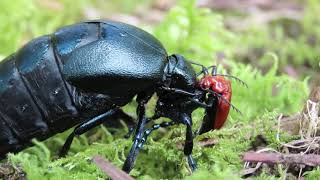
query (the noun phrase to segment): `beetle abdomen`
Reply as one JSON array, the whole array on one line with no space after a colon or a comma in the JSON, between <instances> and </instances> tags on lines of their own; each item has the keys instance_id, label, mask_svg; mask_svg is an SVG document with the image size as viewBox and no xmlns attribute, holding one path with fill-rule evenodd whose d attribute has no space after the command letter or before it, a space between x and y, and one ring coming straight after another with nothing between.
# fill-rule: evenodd
<instances>
[{"instance_id":1,"label":"beetle abdomen","mask_svg":"<svg viewBox=\"0 0 320 180\"><path fill-rule=\"evenodd\" d=\"M38 108L41 113L42 117L49 126L49 128L57 129L55 128L64 123L66 126L75 124L69 121L62 123L59 121L65 121L66 118L74 116L78 114L77 110L74 104L73 105L71 94L65 82L60 73L58 61L55 54L53 45L52 45L50 36L43 36L32 41L25 46L17 53L15 63L24 84L28 90Z\"/></svg>"},{"instance_id":2,"label":"beetle abdomen","mask_svg":"<svg viewBox=\"0 0 320 180\"><path fill-rule=\"evenodd\" d=\"M0 78L1 82L0 91L0 119L3 127L4 128L0 130L7 133L2 133L0 138L2 141L0 144L7 144L11 148L15 149L15 144L19 141L25 141L41 134L47 132L48 128L46 124L42 119L41 113L40 113L29 92L22 80L21 76L17 69L15 65L15 54L2 61L0 67ZM4 146L1 146L0 151L8 147Z\"/></svg>"},{"instance_id":3,"label":"beetle abdomen","mask_svg":"<svg viewBox=\"0 0 320 180\"><path fill-rule=\"evenodd\" d=\"M61 57L71 52L76 48L90 41L90 36L86 33L80 36L77 34L83 34L83 28L79 29L76 24L75 26L70 26L73 31L69 32L63 36L65 32L61 29L51 36L42 36L31 41L16 53L3 60L0 64L0 155L10 151L16 151L27 145L32 138L45 139L50 136L68 129L86 119L97 114L106 109L110 108L110 102L105 103L109 99L108 97L94 94L84 95L68 84L62 76L61 71L62 64ZM93 28L84 25L89 31ZM84 102L93 104L88 107ZM93 107L97 104L101 105L99 108ZM69 48L65 47L69 42ZM66 38L68 33L70 39ZM85 43L80 39L84 39ZM93 112L85 112L91 110Z\"/></svg>"}]
</instances>

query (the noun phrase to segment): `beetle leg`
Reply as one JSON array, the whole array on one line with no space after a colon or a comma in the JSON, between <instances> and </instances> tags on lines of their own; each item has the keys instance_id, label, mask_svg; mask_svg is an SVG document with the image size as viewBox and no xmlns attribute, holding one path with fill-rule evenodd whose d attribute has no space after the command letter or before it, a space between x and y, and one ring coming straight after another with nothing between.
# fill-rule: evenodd
<instances>
[{"instance_id":1,"label":"beetle leg","mask_svg":"<svg viewBox=\"0 0 320 180\"><path fill-rule=\"evenodd\" d=\"M152 97L153 93L150 93L146 94L138 94L137 99L138 104L137 111L138 119L139 119L136 130L135 135L135 139L141 139L142 133L143 135L144 127L145 125L148 119L147 120L146 113L146 107L145 107L147 103L150 99Z\"/></svg>"},{"instance_id":2,"label":"beetle leg","mask_svg":"<svg viewBox=\"0 0 320 180\"><path fill-rule=\"evenodd\" d=\"M175 88L165 87L161 87L161 89L172 92L179 94L181 94L191 96L196 96L197 94L189 92L186 91L181 89Z\"/></svg>"},{"instance_id":3,"label":"beetle leg","mask_svg":"<svg viewBox=\"0 0 320 180\"><path fill-rule=\"evenodd\" d=\"M159 124L154 124L151 128L147 129L144 131L143 142L141 146L141 148L146 141L148 136L155 130L159 129L161 127L168 127L172 125L174 125L177 123L173 121L169 121L171 122L163 122Z\"/></svg>"},{"instance_id":4,"label":"beetle leg","mask_svg":"<svg viewBox=\"0 0 320 180\"><path fill-rule=\"evenodd\" d=\"M171 121L169 122L164 122L160 124L155 124L150 128L144 131L143 136L142 135L141 139L136 139L133 144L128 156L123 167L123 170L129 173L133 166L135 162L135 160L139 152L139 151L143 146L146 141L148 136L155 130L160 128L161 127L167 127L176 124L176 122Z\"/></svg>"},{"instance_id":5,"label":"beetle leg","mask_svg":"<svg viewBox=\"0 0 320 180\"><path fill-rule=\"evenodd\" d=\"M138 154L141 146L141 142L143 141L141 134L139 133L135 138L133 144L127 157L124 164L122 169L126 172L129 173L132 169L133 167ZM144 128L144 124L146 120L145 118L141 124L142 128Z\"/></svg>"},{"instance_id":6,"label":"beetle leg","mask_svg":"<svg viewBox=\"0 0 320 180\"><path fill-rule=\"evenodd\" d=\"M75 136L78 136L99 125L103 123L107 118L112 116L113 115L117 112L118 108L114 109L112 109L102 114L97 116L90 120L76 127L73 132L69 135L65 143L60 151L59 155L60 157L64 157L68 152Z\"/></svg>"},{"instance_id":7,"label":"beetle leg","mask_svg":"<svg viewBox=\"0 0 320 180\"><path fill-rule=\"evenodd\" d=\"M195 133L195 135L197 135L202 134L211 130L215 123L215 118L217 111L217 102L218 100L216 96L210 95L206 101L206 103L210 105L210 107L205 108L205 115L204 115L202 123L200 127Z\"/></svg>"},{"instance_id":8,"label":"beetle leg","mask_svg":"<svg viewBox=\"0 0 320 180\"><path fill-rule=\"evenodd\" d=\"M188 100L189 100L194 103L198 105L203 108L211 108L212 106L212 104L210 104L208 105L197 100L193 99L189 97Z\"/></svg>"},{"instance_id":9,"label":"beetle leg","mask_svg":"<svg viewBox=\"0 0 320 180\"><path fill-rule=\"evenodd\" d=\"M188 115L184 114L182 117L182 123L186 125L186 136L184 149L184 153L187 157L188 162L189 166L191 169L193 171L197 169L197 166L195 161L192 156L193 144L193 139L192 124L192 120Z\"/></svg>"},{"instance_id":10,"label":"beetle leg","mask_svg":"<svg viewBox=\"0 0 320 180\"><path fill-rule=\"evenodd\" d=\"M154 92L149 91L148 93L144 94L138 94L137 99L138 104L137 111L138 119L139 119L135 133L134 141L129 153L126 159L122 169L126 172L129 173L132 169L140 149L140 145L143 140L143 138L142 140L145 125L148 119L147 119L145 111L146 108L145 107L150 98L152 97L153 93Z\"/></svg>"}]
</instances>

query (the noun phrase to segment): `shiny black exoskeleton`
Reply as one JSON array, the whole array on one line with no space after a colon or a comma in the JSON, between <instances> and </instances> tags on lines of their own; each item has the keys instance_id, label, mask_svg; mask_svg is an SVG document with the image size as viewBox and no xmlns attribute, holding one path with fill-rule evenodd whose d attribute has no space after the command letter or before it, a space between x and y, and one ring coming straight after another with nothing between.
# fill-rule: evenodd
<instances>
[{"instance_id":1,"label":"shiny black exoskeleton","mask_svg":"<svg viewBox=\"0 0 320 180\"><path fill-rule=\"evenodd\" d=\"M42 140L75 126L75 130L68 138L60 154L65 155L69 149L74 137L83 133L105 122L122 117L132 124L132 120L120 108L130 102L135 96L138 103L137 112L138 121L135 127L134 142L123 169L128 172L132 169L137 155L149 135L153 130L179 123L185 124L187 128L184 153L188 158L190 168L195 169L196 165L191 155L193 146L192 122L191 115L192 111L199 107L206 107L206 92L197 89L197 83L196 74L190 63L181 56L177 55L168 56L166 51L159 41L148 33L133 26L122 23L103 20L96 20L63 27L52 34L39 37L28 43L21 49L4 60L0 64L0 155L4 155L8 152L16 152L28 146L32 137ZM159 97L154 117L147 118L145 114L145 105L155 92ZM150 129L145 129L145 125L160 117L168 117L173 121L153 125Z\"/></svg>"}]
</instances>

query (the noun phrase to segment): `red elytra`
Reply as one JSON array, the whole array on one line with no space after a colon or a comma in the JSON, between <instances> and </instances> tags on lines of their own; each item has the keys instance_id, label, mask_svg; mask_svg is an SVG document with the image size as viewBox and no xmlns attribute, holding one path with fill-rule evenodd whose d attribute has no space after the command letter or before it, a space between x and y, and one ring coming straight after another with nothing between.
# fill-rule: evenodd
<instances>
[{"instance_id":1,"label":"red elytra","mask_svg":"<svg viewBox=\"0 0 320 180\"><path fill-rule=\"evenodd\" d=\"M231 83L229 80L227 80L222 76L217 75L217 76L206 75L200 79L199 84L200 88L205 89L209 89L221 95L225 99L224 101L222 98L219 99L218 106L212 108L217 108L216 114L214 122L215 122L214 125L213 129L220 129L224 124L226 120L229 113L230 108L230 104L229 105L225 100L230 102L231 104L231 98L232 94Z\"/></svg>"}]
</instances>

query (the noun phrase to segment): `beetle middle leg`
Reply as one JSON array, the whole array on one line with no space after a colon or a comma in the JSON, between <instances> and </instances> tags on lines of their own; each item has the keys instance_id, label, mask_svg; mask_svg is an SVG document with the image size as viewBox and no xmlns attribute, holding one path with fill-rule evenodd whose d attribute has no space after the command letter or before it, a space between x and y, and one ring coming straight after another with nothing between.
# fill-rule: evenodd
<instances>
[{"instance_id":1,"label":"beetle middle leg","mask_svg":"<svg viewBox=\"0 0 320 180\"><path fill-rule=\"evenodd\" d=\"M143 137L142 135L141 140L135 140L128 157L123 168L126 172L129 172L131 167L129 166L133 166L134 162L135 159L138 154L139 151L143 146L146 141L148 136L155 130L159 129L161 127L167 127L176 124L176 122L172 121L168 122L164 122L160 124L154 124L151 128L147 129L143 132ZM128 169L125 169L126 168Z\"/></svg>"},{"instance_id":2,"label":"beetle middle leg","mask_svg":"<svg viewBox=\"0 0 320 180\"><path fill-rule=\"evenodd\" d=\"M153 93L153 92L149 91L151 92L138 94L137 98L138 106L137 108L138 122L135 132L134 141L129 153L122 168L124 171L129 173L132 169L139 151L141 148L141 143L143 140L144 127L148 120L146 116L146 107L145 107L150 98L152 97Z\"/></svg>"},{"instance_id":3,"label":"beetle middle leg","mask_svg":"<svg viewBox=\"0 0 320 180\"><path fill-rule=\"evenodd\" d=\"M74 130L68 137L59 154L60 158L61 157L65 156L68 152L75 136L78 136L99 125L103 123L107 119L115 114L118 110L118 108L114 108L116 109L112 109L100 115L99 115L92 119L76 127Z\"/></svg>"}]
</instances>

